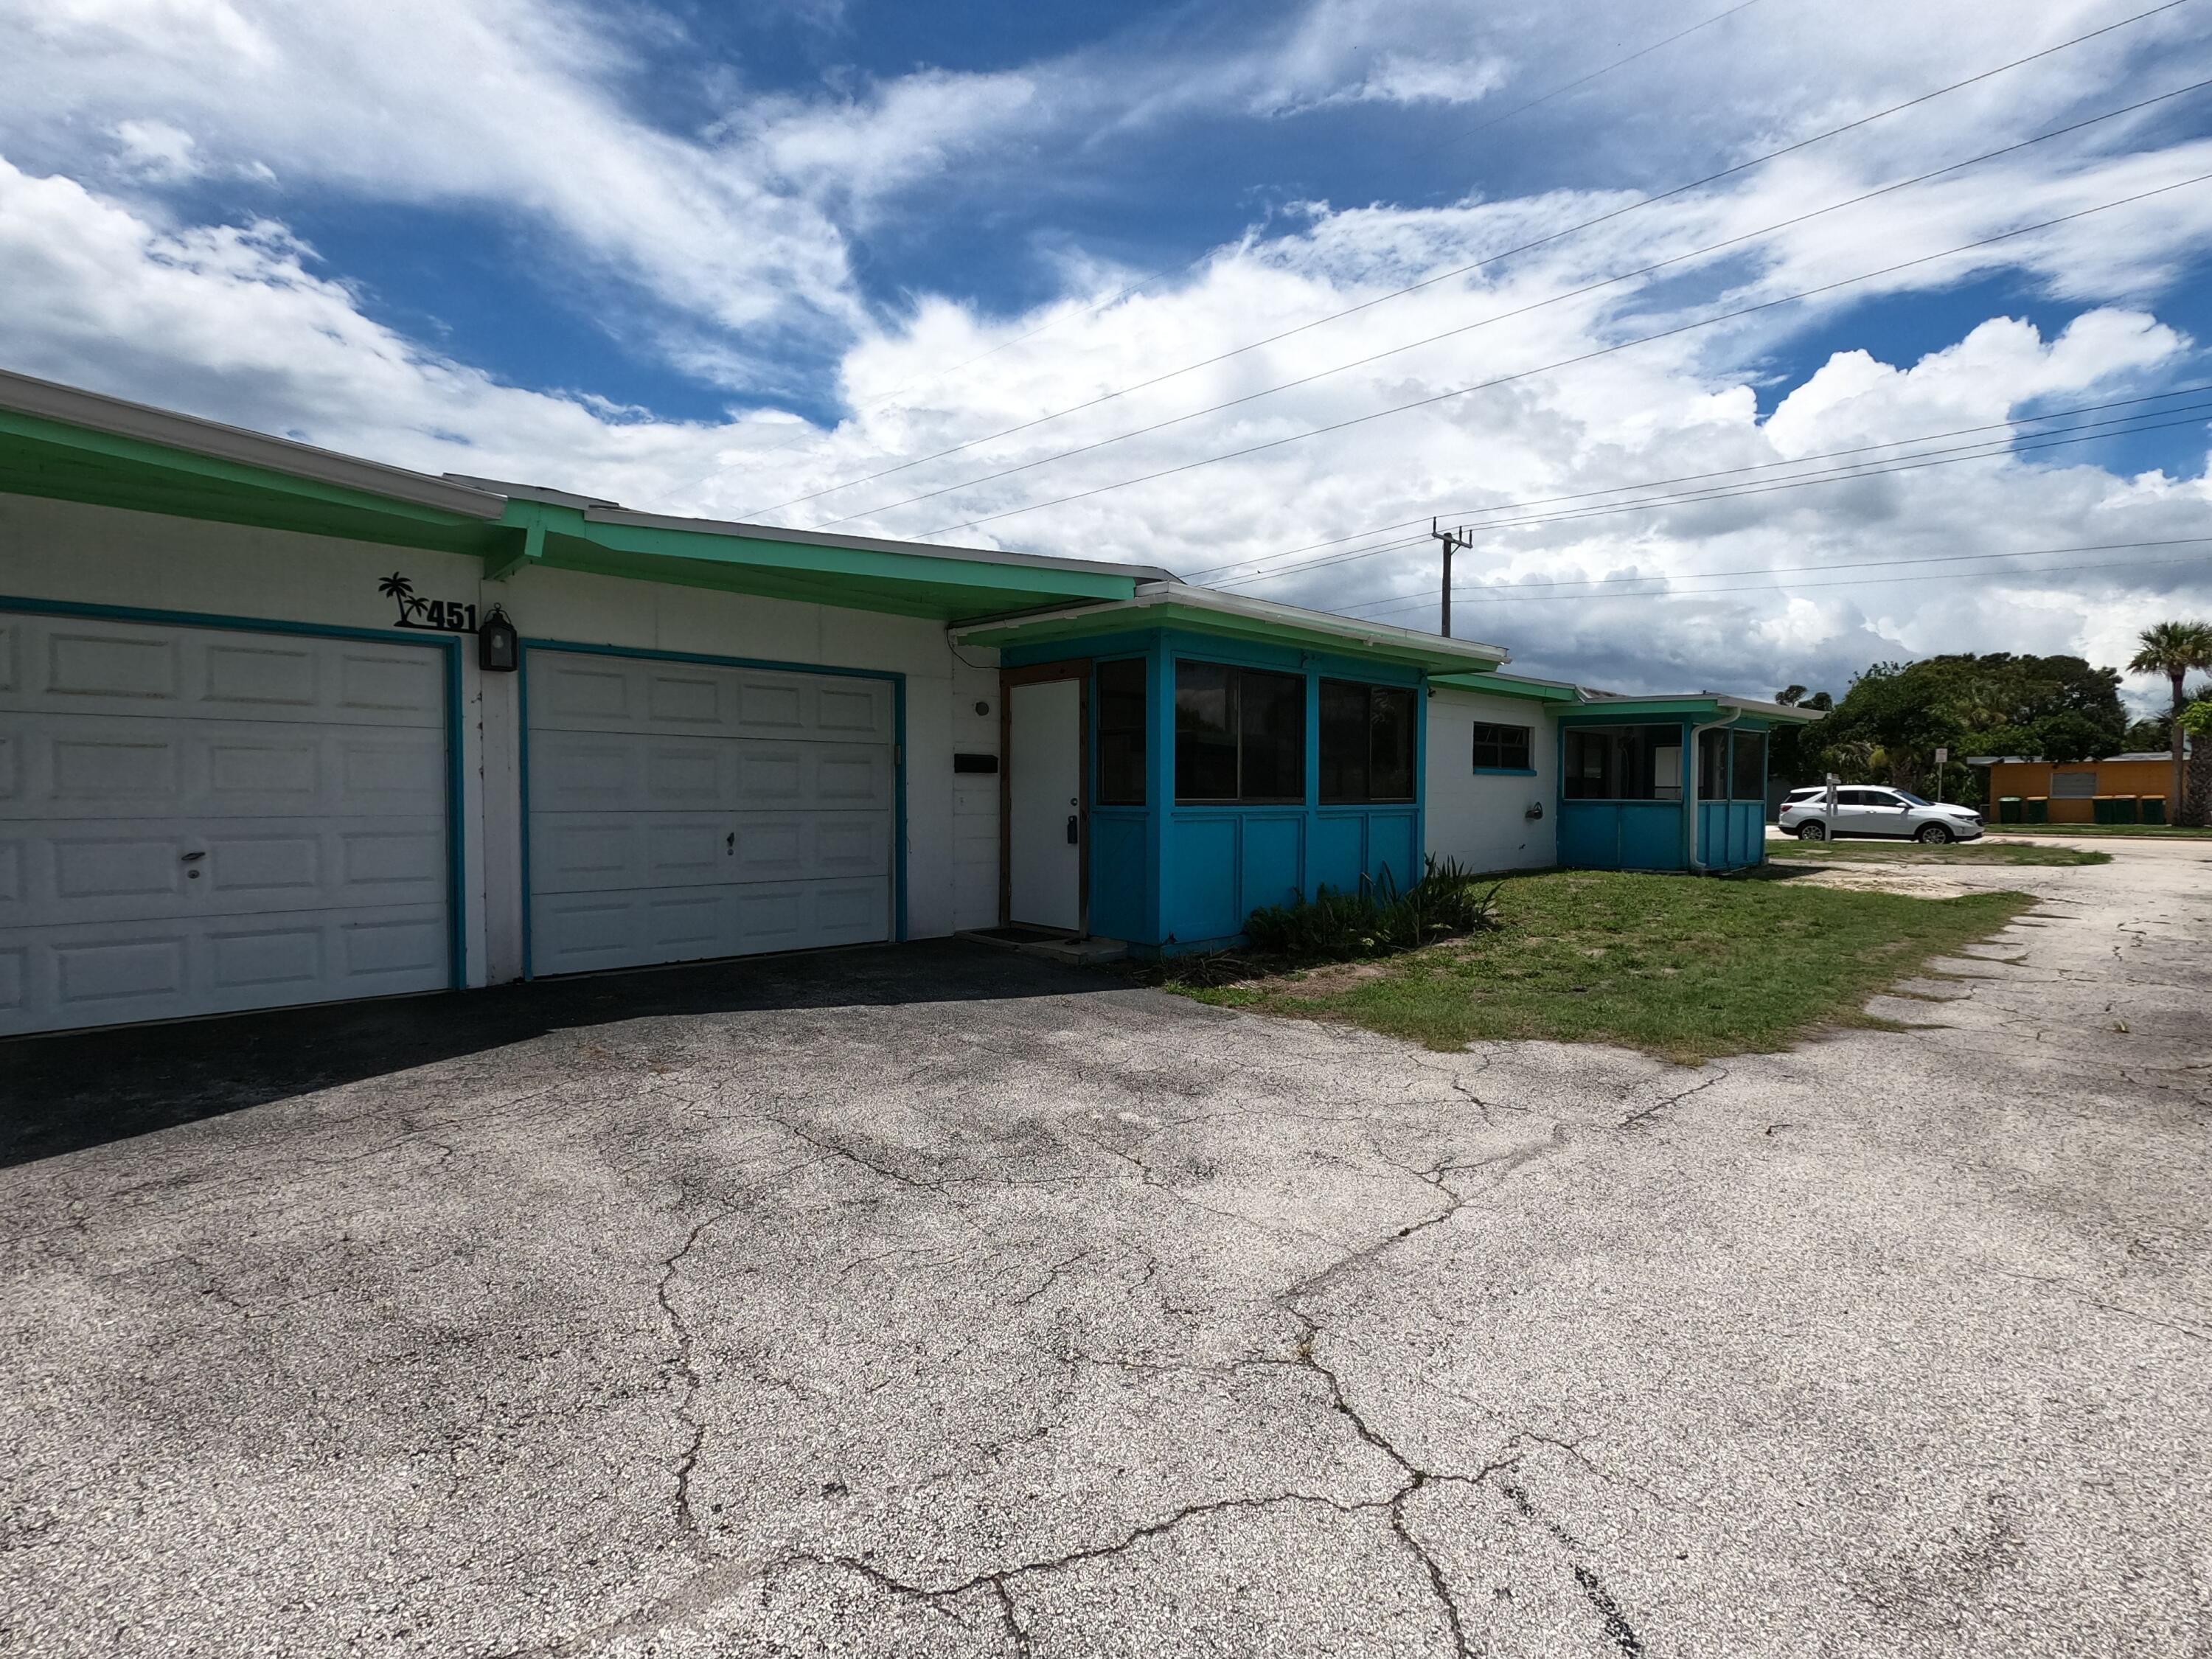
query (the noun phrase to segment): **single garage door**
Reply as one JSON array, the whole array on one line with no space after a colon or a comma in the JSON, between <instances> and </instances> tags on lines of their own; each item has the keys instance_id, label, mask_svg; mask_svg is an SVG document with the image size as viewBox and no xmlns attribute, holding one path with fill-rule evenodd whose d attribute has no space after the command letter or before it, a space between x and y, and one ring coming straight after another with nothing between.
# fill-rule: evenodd
<instances>
[{"instance_id":1,"label":"single garage door","mask_svg":"<svg viewBox=\"0 0 2212 1659\"><path fill-rule=\"evenodd\" d=\"M887 939L892 935L896 788L896 693L890 681L536 647L526 655L532 971L556 974Z\"/></svg>"},{"instance_id":2,"label":"single garage door","mask_svg":"<svg viewBox=\"0 0 2212 1659\"><path fill-rule=\"evenodd\" d=\"M436 989L453 981L449 908L446 655L441 648L410 644L0 612L0 1034L70 1028Z\"/></svg>"}]
</instances>

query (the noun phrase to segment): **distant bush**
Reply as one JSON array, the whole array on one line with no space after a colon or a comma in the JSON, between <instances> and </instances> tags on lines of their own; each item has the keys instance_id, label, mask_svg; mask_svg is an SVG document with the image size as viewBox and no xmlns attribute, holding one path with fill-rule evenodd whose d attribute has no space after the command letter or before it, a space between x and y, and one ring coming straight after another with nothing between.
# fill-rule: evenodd
<instances>
[{"instance_id":1,"label":"distant bush","mask_svg":"<svg viewBox=\"0 0 2212 1659\"><path fill-rule=\"evenodd\" d=\"M1255 910L1243 929L1255 949L1272 954L1294 957L1347 960L1409 951L1444 938L1468 934L1496 926L1495 901L1499 882L1487 884L1454 860L1429 858L1422 879L1401 891L1386 866L1378 878L1363 877L1357 890L1347 891L1324 886L1311 898Z\"/></svg>"}]
</instances>

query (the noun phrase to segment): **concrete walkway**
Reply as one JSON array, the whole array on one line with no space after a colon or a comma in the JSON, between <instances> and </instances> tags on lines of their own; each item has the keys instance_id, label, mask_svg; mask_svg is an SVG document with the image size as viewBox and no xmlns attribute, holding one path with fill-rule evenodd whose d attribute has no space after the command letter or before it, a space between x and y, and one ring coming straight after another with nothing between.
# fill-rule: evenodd
<instances>
[{"instance_id":1,"label":"concrete walkway","mask_svg":"<svg viewBox=\"0 0 2212 1659\"><path fill-rule=\"evenodd\" d=\"M1206 1655L2179 1655L2212 1652L2212 1054L2206 1047L2212 872L2191 859L2127 856L2094 868L1960 867L1960 880L2033 890L2044 902L1996 941L1875 1007L1905 1024L1687 1072L1620 1051L1517 1043L1437 1055L1365 1034L1232 1014L976 947L917 947L0 1048L20 1162L0 1174L0 1652L32 1654Z\"/></svg>"}]
</instances>

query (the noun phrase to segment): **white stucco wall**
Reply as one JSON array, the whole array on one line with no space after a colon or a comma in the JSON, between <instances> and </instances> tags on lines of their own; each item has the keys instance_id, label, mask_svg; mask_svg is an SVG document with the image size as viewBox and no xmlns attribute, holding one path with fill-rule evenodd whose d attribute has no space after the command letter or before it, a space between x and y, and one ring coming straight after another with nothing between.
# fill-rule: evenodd
<instances>
[{"instance_id":1,"label":"white stucco wall","mask_svg":"<svg viewBox=\"0 0 2212 1659\"><path fill-rule=\"evenodd\" d=\"M999 732L996 653L964 647L956 659L939 623L571 572L529 568L506 582L483 581L479 561L471 557L0 495L0 596L388 630L394 607L376 591L380 578L399 570L423 597L505 608L526 638L900 672L906 677L907 910L909 937L933 937L997 922L998 778L952 775L953 750L996 754ZM470 982L512 979L521 972L520 729L514 675L479 673L471 643L464 653L465 888Z\"/></svg>"},{"instance_id":2,"label":"white stucco wall","mask_svg":"<svg viewBox=\"0 0 2212 1659\"><path fill-rule=\"evenodd\" d=\"M1522 698L1483 695L1439 686L1428 701L1425 828L1428 854L1439 859L1454 858L1477 872L1550 866L1556 860L1557 738L1544 704ZM1533 775L1476 774L1472 764L1472 727L1476 722L1532 727ZM1542 817L1531 819L1525 815L1532 805L1541 805Z\"/></svg>"}]
</instances>

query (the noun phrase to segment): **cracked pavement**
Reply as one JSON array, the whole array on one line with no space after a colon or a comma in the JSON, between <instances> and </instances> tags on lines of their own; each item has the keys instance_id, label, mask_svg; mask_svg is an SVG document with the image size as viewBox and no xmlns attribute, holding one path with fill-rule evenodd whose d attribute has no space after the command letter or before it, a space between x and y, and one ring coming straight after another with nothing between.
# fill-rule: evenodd
<instances>
[{"instance_id":1,"label":"cracked pavement","mask_svg":"<svg viewBox=\"0 0 2212 1659\"><path fill-rule=\"evenodd\" d=\"M2003 935L1871 1005L1897 1024L1691 1070L1614 1049L1504 1042L1439 1055L1370 1034L1212 1010L1111 978L950 943L701 969L0 1047L14 1130L1 1177L0 1652L28 1654L819 1655L2212 1655L2212 1056L2205 1046L2212 855L2162 848L2095 868L1959 867L1949 878L2040 897Z\"/></svg>"}]
</instances>

